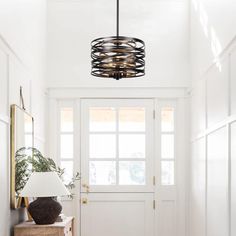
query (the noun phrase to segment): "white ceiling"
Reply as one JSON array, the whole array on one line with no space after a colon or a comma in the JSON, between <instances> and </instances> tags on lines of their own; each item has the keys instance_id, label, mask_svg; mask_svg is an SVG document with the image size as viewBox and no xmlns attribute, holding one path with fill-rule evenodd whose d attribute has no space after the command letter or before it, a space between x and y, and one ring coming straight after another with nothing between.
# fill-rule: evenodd
<instances>
[{"instance_id":1,"label":"white ceiling","mask_svg":"<svg viewBox=\"0 0 236 236\"><path fill-rule=\"evenodd\" d=\"M120 34L127 36L137 37L145 41L146 45L146 76L138 79L126 81L124 80L120 81L97 79L90 75L90 42L94 39L98 37L110 36L115 34L116 18L116 0L48 0L48 68L47 79L49 87L104 87L108 86L147 87L184 87L188 86L189 54L189 17L188 0L120 0Z\"/></svg>"}]
</instances>

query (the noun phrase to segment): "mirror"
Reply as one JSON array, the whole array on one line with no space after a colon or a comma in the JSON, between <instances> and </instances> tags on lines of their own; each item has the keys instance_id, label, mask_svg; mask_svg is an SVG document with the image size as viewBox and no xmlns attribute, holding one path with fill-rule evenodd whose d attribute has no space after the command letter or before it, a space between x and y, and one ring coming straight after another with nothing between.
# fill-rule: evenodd
<instances>
[{"instance_id":1,"label":"mirror","mask_svg":"<svg viewBox=\"0 0 236 236\"><path fill-rule=\"evenodd\" d=\"M11 159L11 208L15 209L21 207L22 200L19 196L20 191L19 190L19 180L17 179L18 175L16 175L16 157L17 151L21 149L22 148L33 148L34 146L34 122L33 117L24 110L19 107L16 105L11 105L11 130L10 135L11 141L10 139ZM24 153L27 155L31 155L33 153ZM28 149L31 151L29 152L32 152L32 149ZM28 166L26 166L26 168L31 168Z\"/></svg>"}]
</instances>

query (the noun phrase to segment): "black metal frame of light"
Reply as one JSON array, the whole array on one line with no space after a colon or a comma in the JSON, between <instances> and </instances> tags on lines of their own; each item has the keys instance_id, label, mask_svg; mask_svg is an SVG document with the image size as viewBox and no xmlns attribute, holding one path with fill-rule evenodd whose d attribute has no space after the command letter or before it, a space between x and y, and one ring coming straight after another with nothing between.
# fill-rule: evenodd
<instances>
[{"instance_id":1,"label":"black metal frame of light","mask_svg":"<svg viewBox=\"0 0 236 236\"><path fill-rule=\"evenodd\" d=\"M136 38L121 36L119 36L119 0L117 0L117 31L115 36L100 38L93 40L91 44L92 70L91 75L98 77L109 78L113 78L117 80L124 78L131 78L143 76L145 75L145 43L141 40Z\"/></svg>"}]
</instances>

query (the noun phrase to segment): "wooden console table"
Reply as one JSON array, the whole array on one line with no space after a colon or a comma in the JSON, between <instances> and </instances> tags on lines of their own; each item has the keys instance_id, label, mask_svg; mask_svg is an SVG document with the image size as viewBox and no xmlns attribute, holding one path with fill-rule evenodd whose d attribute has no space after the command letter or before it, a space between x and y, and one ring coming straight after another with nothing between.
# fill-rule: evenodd
<instances>
[{"instance_id":1,"label":"wooden console table","mask_svg":"<svg viewBox=\"0 0 236 236\"><path fill-rule=\"evenodd\" d=\"M15 226L14 229L14 236L74 236L74 226L73 228L74 221L73 217L68 217L62 222L55 222L54 224L48 225L38 225L33 222L24 222Z\"/></svg>"}]
</instances>

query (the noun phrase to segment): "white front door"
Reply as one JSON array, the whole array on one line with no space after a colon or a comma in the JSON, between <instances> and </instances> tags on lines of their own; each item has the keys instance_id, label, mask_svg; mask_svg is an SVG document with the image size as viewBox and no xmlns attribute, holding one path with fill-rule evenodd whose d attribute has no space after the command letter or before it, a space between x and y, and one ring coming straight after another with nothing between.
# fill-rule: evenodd
<instances>
[{"instance_id":1,"label":"white front door","mask_svg":"<svg viewBox=\"0 0 236 236\"><path fill-rule=\"evenodd\" d=\"M155 189L153 175L154 177L154 122L153 117L154 103L152 99L83 99L81 106L81 173L82 177L81 184L81 236L154 236L154 193Z\"/></svg>"}]
</instances>

